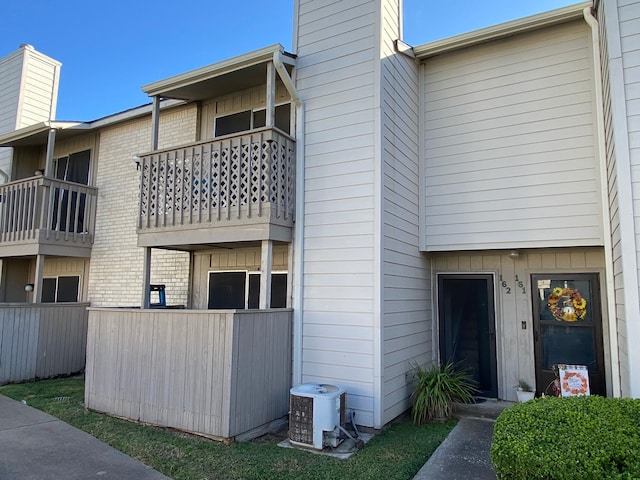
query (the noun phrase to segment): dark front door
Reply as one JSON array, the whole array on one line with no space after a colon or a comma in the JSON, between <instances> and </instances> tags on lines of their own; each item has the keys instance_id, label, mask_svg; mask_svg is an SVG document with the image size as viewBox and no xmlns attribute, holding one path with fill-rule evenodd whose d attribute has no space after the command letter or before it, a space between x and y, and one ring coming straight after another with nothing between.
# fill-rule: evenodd
<instances>
[{"instance_id":1,"label":"dark front door","mask_svg":"<svg viewBox=\"0 0 640 480\"><path fill-rule=\"evenodd\" d=\"M532 275L535 354L536 379L538 392L551 394L550 384L555 378L554 366L560 364L583 365L588 368L591 394L605 395L604 363L600 298L598 274L593 274L552 274Z\"/></svg>"},{"instance_id":2,"label":"dark front door","mask_svg":"<svg viewBox=\"0 0 640 480\"><path fill-rule=\"evenodd\" d=\"M438 276L438 298L440 359L442 363L453 362L466 369L478 383L481 396L497 398L497 382L493 280L493 275L466 275L444 274Z\"/></svg>"}]
</instances>

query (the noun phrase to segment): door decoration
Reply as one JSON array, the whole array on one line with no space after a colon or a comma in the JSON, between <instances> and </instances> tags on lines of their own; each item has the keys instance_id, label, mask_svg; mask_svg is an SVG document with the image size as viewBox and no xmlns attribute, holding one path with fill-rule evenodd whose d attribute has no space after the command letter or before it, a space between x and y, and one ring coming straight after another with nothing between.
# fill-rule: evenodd
<instances>
[{"instance_id":1,"label":"door decoration","mask_svg":"<svg viewBox=\"0 0 640 480\"><path fill-rule=\"evenodd\" d=\"M563 397L582 395L590 395L588 371L587 367L583 365L558 365L561 395Z\"/></svg>"},{"instance_id":2,"label":"door decoration","mask_svg":"<svg viewBox=\"0 0 640 480\"><path fill-rule=\"evenodd\" d=\"M555 319L559 321L574 322L584 319L587 313L587 302L577 289L568 288L566 281L564 288L558 287L554 288L547 299L549 309Z\"/></svg>"}]
</instances>

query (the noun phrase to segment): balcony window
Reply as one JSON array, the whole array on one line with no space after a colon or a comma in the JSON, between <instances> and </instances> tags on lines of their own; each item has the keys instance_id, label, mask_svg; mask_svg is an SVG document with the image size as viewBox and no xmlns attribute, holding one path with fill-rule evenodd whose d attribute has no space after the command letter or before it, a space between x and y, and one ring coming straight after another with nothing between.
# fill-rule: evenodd
<instances>
[{"instance_id":1,"label":"balcony window","mask_svg":"<svg viewBox=\"0 0 640 480\"><path fill-rule=\"evenodd\" d=\"M258 309L260 293L260 274L246 271L229 271L225 272L209 272L208 309ZM271 308L286 308L287 273L272 273L271 288Z\"/></svg>"},{"instance_id":2,"label":"balcony window","mask_svg":"<svg viewBox=\"0 0 640 480\"><path fill-rule=\"evenodd\" d=\"M266 127L266 109L259 109L257 110L247 110L227 115L219 116L215 118L215 129L214 136L218 137L246 131L253 129ZM290 103L275 106L275 114L274 123L275 127L290 135L291 115Z\"/></svg>"}]
</instances>

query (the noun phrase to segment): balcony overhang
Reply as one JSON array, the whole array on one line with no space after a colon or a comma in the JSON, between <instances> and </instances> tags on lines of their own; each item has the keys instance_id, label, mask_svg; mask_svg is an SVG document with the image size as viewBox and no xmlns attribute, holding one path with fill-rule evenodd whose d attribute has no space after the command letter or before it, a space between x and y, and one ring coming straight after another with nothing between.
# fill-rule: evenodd
<instances>
[{"instance_id":1,"label":"balcony overhang","mask_svg":"<svg viewBox=\"0 0 640 480\"><path fill-rule=\"evenodd\" d=\"M142 90L150 96L177 99L188 101L202 100L217 95L224 95L231 92L264 84L266 76L267 64L272 61L274 52L280 52L284 63L290 73L295 65L295 57L291 54L287 53L279 43L274 45L219 62L169 78L143 86Z\"/></svg>"},{"instance_id":2,"label":"balcony overhang","mask_svg":"<svg viewBox=\"0 0 640 480\"><path fill-rule=\"evenodd\" d=\"M44 121L33 125L16 130L0 135L0 147L42 146L47 144L49 131L52 129L56 130L56 136L58 140L68 138L88 131L92 129L91 124L80 122L56 121Z\"/></svg>"}]
</instances>

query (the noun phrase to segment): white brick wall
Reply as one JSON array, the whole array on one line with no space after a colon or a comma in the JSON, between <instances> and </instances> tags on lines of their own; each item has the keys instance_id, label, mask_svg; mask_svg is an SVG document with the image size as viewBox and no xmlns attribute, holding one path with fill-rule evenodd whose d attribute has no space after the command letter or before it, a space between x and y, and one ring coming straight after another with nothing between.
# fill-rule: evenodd
<instances>
[{"instance_id":1,"label":"white brick wall","mask_svg":"<svg viewBox=\"0 0 640 480\"><path fill-rule=\"evenodd\" d=\"M144 249L137 246L136 226L137 222L140 172L136 168L132 155L149 151L151 139L151 120L149 116L134 120L101 131L96 182L98 189L95 240L92 252L88 291L89 299L94 306L140 306ZM187 304L189 262L188 254L183 252L153 250L151 283L163 283L167 285L167 303L172 304ZM175 108L161 114L159 148L196 141L197 110L195 104L184 107Z\"/></svg>"}]
</instances>

